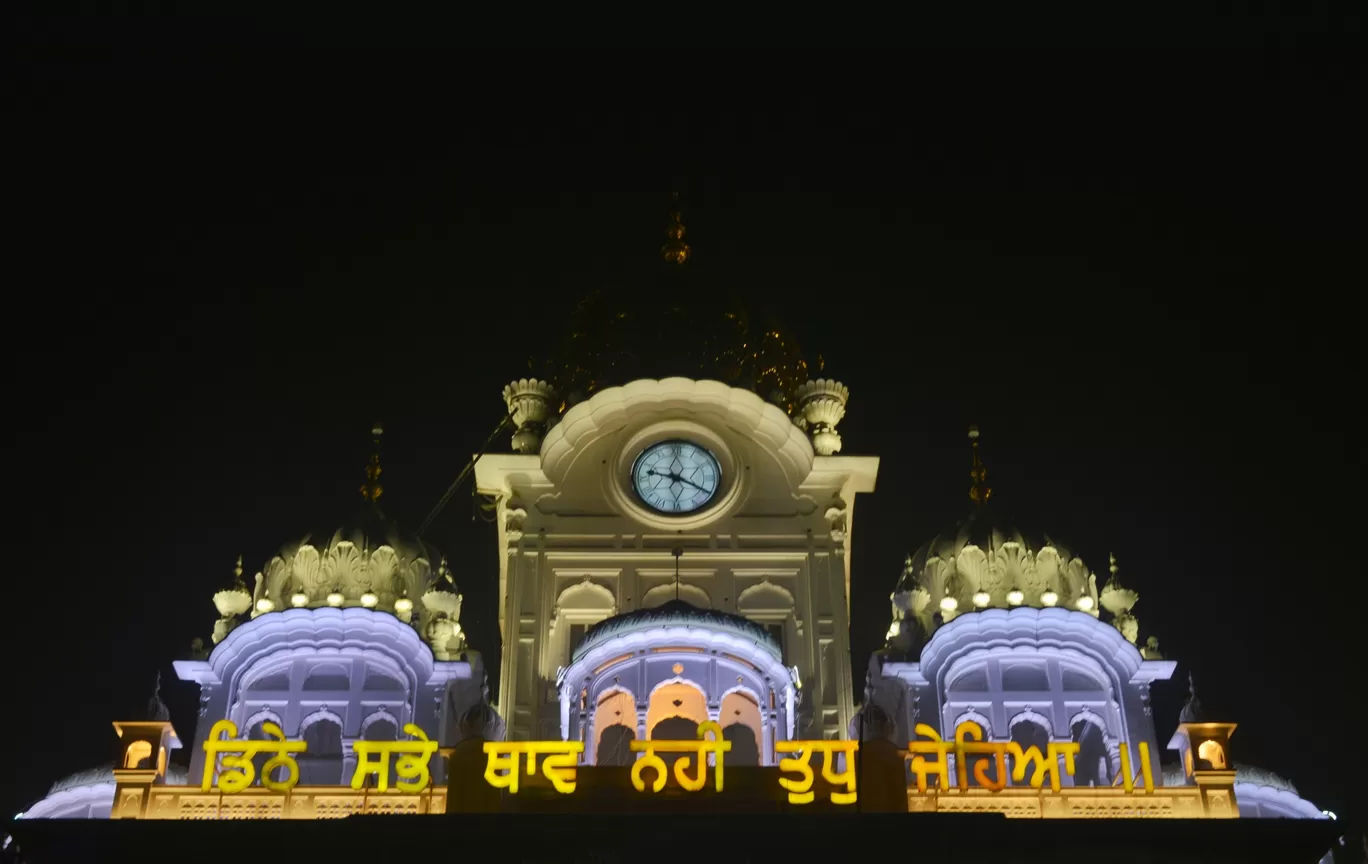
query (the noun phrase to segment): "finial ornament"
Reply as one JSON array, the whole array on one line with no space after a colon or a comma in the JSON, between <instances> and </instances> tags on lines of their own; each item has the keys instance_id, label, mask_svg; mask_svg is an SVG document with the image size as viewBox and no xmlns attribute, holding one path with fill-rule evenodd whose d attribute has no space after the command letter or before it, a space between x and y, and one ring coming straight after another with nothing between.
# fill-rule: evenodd
<instances>
[{"instance_id":1,"label":"finial ornament","mask_svg":"<svg viewBox=\"0 0 1368 864\"><path fill-rule=\"evenodd\" d=\"M360 492L363 498L373 504L377 503L384 490L379 480L382 470L380 463L380 451L381 439L384 430L381 424L375 423L371 431L373 438L373 450L365 468L366 482L361 485Z\"/></svg>"},{"instance_id":2,"label":"finial ornament","mask_svg":"<svg viewBox=\"0 0 1368 864\"><path fill-rule=\"evenodd\" d=\"M516 430L512 438L512 448L519 453L534 453L538 452L551 415L556 396L555 388L548 382L532 378L524 378L512 382L503 388L503 399Z\"/></svg>"},{"instance_id":3,"label":"finial ornament","mask_svg":"<svg viewBox=\"0 0 1368 864\"><path fill-rule=\"evenodd\" d=\"M970 425L968 432L968 436L971 442L972 452L972 465L970 475L973 482L969 495L972 501L979 505L985 504L991 497L992 489L986 485L987 471L979 452L979 441L980 433L977 425Z\"/></svg>"},{"instance_id":4,"label":"finial ornament","mask_svg":"<svg viewBox=\"0 0 1368 864\"><path fill-rule=\"evenodd\" d=\"M1138 637L1138 619L1130 612L1140 597L1133 589L1124 587L1119 578L1119 567L1115 554L1109 554L1109 578L1098 597L1100 605L1113 615L1111 623L1131 644L1136 644Z\"/></svg>"},{"instance_id":5,"label":"finial ornament","mask_svg":"<svg viewBox=\"0 0 1368 864\"><path fill-rule=\"evenodd\" d=\"M147 703L145 712L147 721L158 722L169 722L170 718L169 709L161 697L160 691L161 685L161 671L157 670L153 692Z\"/></svg>"},{"instance_id":6,"label":"finial ornament","mask_svg":"<svg viewBox=\"0 0 1368 864\"><path fill-rule=\"evenodd\" d=\"M827 456L840 452L843 441L835 429L844 416L849 397L849 390L845 385L833 379L820 378L807 381L799 387L794 395L799 407L799 413L795 420L798 426L809 434L816 455Z\"/></svg>"},{"instance_id":7,"label":"finial ornament","mask_svg":"<svg viewBox=\"0 0 1368 864\"><path fill-rule=\"evenodd\" d=\"M1180 712L1179 723L1198 723L1205 722L1206 716L1198 696L1195 680L1195 673L1189 670L1189 691L1187 699Z\"/></svg>"},{"instance_id":8,"label":"finial ornament","mask_svg":"<svg viewBox=\"0 0 1368 864\"><path fill-rule=\"evenodd\" d=\"M682 213L679 202L679 195L676 191L672 197L672 204L669 224L666 230L667 241L660 249L665 262L681 265L685 264L690 254L690 245L683 240L686 230L682 222Z\"/></svg>"}]
</instances>

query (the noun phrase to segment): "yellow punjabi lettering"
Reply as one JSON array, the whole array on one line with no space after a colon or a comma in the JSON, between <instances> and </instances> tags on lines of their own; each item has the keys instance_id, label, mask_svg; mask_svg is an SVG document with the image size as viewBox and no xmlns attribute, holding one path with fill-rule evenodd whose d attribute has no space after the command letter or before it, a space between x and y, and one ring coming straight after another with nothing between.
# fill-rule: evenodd
<instances>
[{"instance_id":1,"label":"yellow punjabi lettering","mask_svg":"<svg viewBox=\"0 0 1368 864\"><path fill-rule=\"evenodd\" d=\"M208 792L214 784L216 769L221 768L217 777L217 788L230 795L251 786L257 772L251 759L259 752L273 750L276 754L263 765L262 785L273 791L287 791L297 784L299 777L298 762L289 754L307 751L307 742L286 740L283 732L277 724L267 721L262 724L262 731L276 740L236 740L237 726L230 720L224 719L215 723L203 745L207 757L202 778L201 789ZM283 766L287 771L286 779L279 781L272 780L272 772Z\"/></svg>"},{"instance_id":2,"label":"yellow punjabi lettering","mask_svg":"<svg viewBox=\"0 0 1368 864\"><path fill-rule=\"evenodd\" d=\"M518 764L519 742L485 742L482 749L487 756L487 763L484 775L486 781L494 788L507 789L513 794L518 793L519 783Z\"/></svg>"},{"instance_id":3,"label":"yellow punjabi lettering","mask_svg":"<svg viewBox=\"0 0 1368 864\"><path fill-rule=\"evenodd\" d=\"M373 774L377 776L376 790L383 792L389 789L390 755L399 755L394 766L399 779L394 784L399 791L410 793L417 792L427 787L430 781L429 760L437 750L438 743L429 740L421 728L411 722L404 725L404 732L411 736L413 740L383 741L356 741L353 745L353 750L358 756L357 764L350 783L352 789L361 789L367 776Z\"/></svg>"},{"instance_id":4,"label":"yellow punjabi lettering","mask_svg":"<svg viewBox=\"0 0 1368 864\"><path fill-rule=\"evenodd\" d=\"M537 757L542 756L541 771L558 793L569 794L575 790L577 782L577 765L579 757L584 751L584 744L578 741L570 742L547 741L543 742L487 742L482 747L488 758L484 778L492 787L509 789L510 794L517 794L520 787L518 764L520 755L525 757L527 775L532 776L537 773Z\"/></svg>"},{"instance_id":5,"label":"yellow punjabi lettering","mask_svg":"<svg viewBox=\"0 0 1368 864\"><path fill-rule=\"evenodd\" d=\"M1027 766L1031 763L1036 764L1029 783L1034 789L1041 789L1044 778L1048 773L1051 791L1058 792L1061 788L1058 759L1063 755L1065 762L1065 772L1072 777L1075 770L1074 756L1079 752L1080 746L1077 742L1050 742L1044 755L1035 744L1023 750L1018 742L1007 742L1006 751L1014 757L1012 776L1014 781L1020 782L1024 779Z\"/></svg>"},{"instance_id":6,"label":"yellow punjabi lettering","mask_svg":"<svg viewBox=\"0 0 1368 864\"><path fill-rule=\"evenodd\" d=\"M815 798L815 793L811 791L814 780L814 773L809 763L814 749L821 742L807 741L775 741L775 750L779 753L799 753L799 758L781 758L779 765L781 772L793 772L799 774L799 779L794 780L781 776L779 780L780 786L788 791L788 802L796 804L810 804Z\"/></svg>"},{"instance_id":7,"label":"yellow punjabi lettering","mask_svg":"<svg viewBox=\"0 0 1368 864\"><path fill-rule=\"evenodd\" d=\"M715 754L714 779L715 790L721 792L724 787L724 753L731 750L732 744L724 739L720 725L712 721L705 721L697 726L697 741L675 740L666 741L653 739L645 741L631 741L629 745L632 752L643 752L647 754L633 765L632 783L638 791L645 791L645 785L641 772L647 767L655 768L657 775L652 787L653 792L660 792L667 782L664 761L654 751L690 753L698 760L696 775L690 778L687 772L690 764L687 756L675 762L674 775L680 786L688 791L700 791L706 783L707 753ZM713 736L712 740L705 739L708 734Z\"/></svg>"},{"instance_id":8,"label":"yellow punjabi lettering","mask_svg":"<svg viewBox=\"0 0 1368 864\"><path fill-rule=\"evenodd\" d=\"M950 784L949 769L947 754L954 747L953 743L944 742L936 730L926 724L918 723L915 727L915 735L930 739L930 741L911 741L908 747L909 753L914 754L909 768L916 778L918 791L924 794L927 789L926 778L929 773L937 776L939 789L948 789ZM920 754L935 754L938 759L929 762Z\"/></svg>"},{"instance_id":9,"label":"yellow punjabi lettering","mask_svg":"<svg viewBox=\"0 0 1368 864\"><path fill-rule=\"evenodd\" d=\"M1154 784L1148 742L1142 741L1137 745L1140 758L1140 770L1144 793L1154 793ZM1134 776L1132 772L1128 743L1122 742L1119 747L1121 773L1120 778L1126 793L1134 793Z\"/></svg>"},{"instance_id":10,"label":"yellow punjabi lettering","mask_svg":"<svg viewBox=\"0 0 1368 864\"><path fill-rule=\"evenodd\" d=\"M832 802L839 805L854 804L857 799L857 781L854 760L854 755L859 745L858 741L822 741L825 758L823 765L823 778L834 787L845 785L845 792L832 791L831 797ZM844 768L838 773L834 770L838 751L844 758Z\"/></svg>"},{"instance_id":11,"label":"yellow punjabi lettering","mask_svg":"<svg viewBox=\"0 0 1368 864\"><path fill-rule=\"evenodd\" d=\"M955 736L956 770L959 788L964 791L968 788L969 760L965 757L970 754L992 754L996 768L995 779L989 779L986 772L988 762L981 760L973 765L973 776L979 786L994 792L1000 791L1006 786L1007 780L1005 758L1006 744L999 742L985 742L982 726L973 721L964 721L956 727Z\"/></svg>"}]
</instances>

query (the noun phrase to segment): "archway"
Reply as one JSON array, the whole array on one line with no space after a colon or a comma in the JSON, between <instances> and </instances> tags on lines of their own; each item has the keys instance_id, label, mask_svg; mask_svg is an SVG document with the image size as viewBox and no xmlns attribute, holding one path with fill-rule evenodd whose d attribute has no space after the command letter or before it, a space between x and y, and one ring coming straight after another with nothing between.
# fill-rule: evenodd
<instances>
[{"instance_id":1,"label":"archway","mask_svg":"<svg viewBox=\"0 0 1368 864\"><path fill-rule=\"evenodd\" d=\"M1079 745L1074 782L1075 786L1096 786L1101 787L1110 785L1109 757L1103 731L1096 723L1086 718L1077 718L1071 725L1071 740Z\"/></svg>"},{"instance_id":2,"label":"archway","mask_svg":"<svg viewBox=\"0 0 1368 864\"><path fill-rule=\"evenodd\" d=\"M732 743L732 748L726 755L726 764L742 766L759 766L761 759L761 743L763 739L763 724L758 704L747 692L736 690L725 695L722 700L719 713L719 722L723 729L723 738Z\"/></svg>"},{"instance_id":3,"label":"archway","mask_svg":"<svg viewBox=\"0 0 1368 864\"><path fill-rule=\"evenodd\" d=\"M1013 719L1010 729L1010 740L1018 744L1024 753L1034 746L1038 748L1043 760L1048 752L1049 732L1045 719L1032 712L1026 712ZM1012 785L1029 785L1034 766L1030 766L1021 782L1011 780ZM1017 757L1008 756L1009 770L1014 774L1016 769Z\"/></svg>"},{"instance_id":4,"label":"archway","mask_svg":"<svg viewBox=\"0 0 1368 864\"><path fill-rule=\"evenodd\" d=\"M307 743L307 750L297 756L301 785L337 785L347 779L342 777L342 729L339 718L329 713L319 713L303 721L300 737Z\"/></svg>"},{"instance_id":5,"label":"archway","mask_svg":"<svg viewBox=\"0 0 1368 864\"><path fill-rule=\"evenodd\" d=\"M593 749L595 765L630 765L634 759L628 743L636 738L636 700L630 692L618 689L601 696L595 708L593 719L595 739Z\"/></svg>"},{"instance_id":6,"label":"archway","mask_svg":"<svg viewBox=\"0 0 1368 864\"><path fill-rule=\"evenodd\" d=\"M697 740L697 726L709 719L705 694L693 684L677 680L659 686L651 695L647 715L647 733L649 739L674 740ZM672 770L673 763L688 753L656 753L666 764L668 770Z\"/></svg>"},{"instance_id":7,"label":"archway","mask_svg":"<svg viewBox=\"0 0 1368 864\"><path fill-rule=\"evenodd\" d=\"M1199 769L1223 770L1227 768L1223 748L1217 741L1211 740L1202 741L1198 748Z\"/></svg>"}]
</instances>

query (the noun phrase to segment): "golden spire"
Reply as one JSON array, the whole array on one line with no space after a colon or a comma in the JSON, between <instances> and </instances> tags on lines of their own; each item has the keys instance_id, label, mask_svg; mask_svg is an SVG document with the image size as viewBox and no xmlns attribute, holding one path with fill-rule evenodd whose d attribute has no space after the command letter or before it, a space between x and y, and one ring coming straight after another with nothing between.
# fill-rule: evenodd
<instances>
[{"instance_id":1,"label":"golden spire","mask_svg":"<svg viewBox=\"0 0 1368 864\"><path fill-rule=\"evenodd\" d=\"M679 265L683 265L687 260L690 254L690 246L683 240L686 230L682 222L682 214L679 203L679 196L677 192L672 195L672 205L669 224L666 231L667 241L661 248L662 255L665 261Z\"/></svg>"},{"instance_id":2,"label":"golden spire","mask_svg":"<svg viewBox=\"0 0 1368 864\"><path fill-rule=\"evenodd\" d=\"M973 481L969 496L975 503L981 505L987 502L991 497L992 489L986 485L987 469L980 456L978 439L980 434L977 426L971 424L968 433L972 448L972 466L970 474Z\"/></svg>"},{"instance_id":3,"label":"golden spire","mask_svg":"<svg viewBox=\"0 0 1368 864\"><path fill-rule=\"evenodd\" d=\"M381 424L377 423L372 427L373 445L373 451L365 467L366 482L361 485L360 492L363 498L375 504L382 495L384 490L379 481L382 470L380 463L380 447L383 430Z\"/></svg>"}]
</instances>

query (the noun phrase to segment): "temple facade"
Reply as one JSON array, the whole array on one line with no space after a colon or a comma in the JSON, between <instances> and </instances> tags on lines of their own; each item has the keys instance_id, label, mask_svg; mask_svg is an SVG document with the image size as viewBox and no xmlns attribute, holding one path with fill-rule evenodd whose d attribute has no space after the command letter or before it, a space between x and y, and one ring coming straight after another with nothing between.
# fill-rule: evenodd
<instances>
[{"instance_id":1,"label":"temple facade","mask_svg":"<svg viewBox=\"0 0 1368 864\"><path fill-rule=\"evenodd\" d=\"M904 760L908 811L995 811L1018 817L1324 817L1284 779L1232 760L1233 722L1204 713L1193 685L1173 740L1159 741L1149 692L1176 674L1152 636L1141 643L1136 592L1124 586L1115 557L1103 585L1077 553L1048 535L1025 533L996 509L975 429L966 452L972 482L969 515L916 550L889 580L891 618L884 645L855 678L850 662L850 586L856 503L875 491L879 457L850 455L838 429L852 395L844 384L806 368L786 333L723 307L704 340L706 362L679 361L672 368L691 377L645 376L622 360L645 355L602 334L549 366L562 378L517 377L500 394L510 436L472 461L475 489L493 501L496 529L501 640L498 693L488 692L483 655L466 641L460 625L462 597L441 551L390 521L381 508L379 425L356 518L263 554L250 581L240 558L226 586L214 595L211 646L173 664L178 677L199 687L199 708L183 744L158 698L141 720L115 723L121 752L116 764L61 780L23 818L321 818L361 812L434 813L446 810L446 757L466 739L565 746L569 764L589 773L638 765L644 743L701 740L709 723L729 765L777 775L822 742L847 742L820 772L835 789L854 767L849 755L883 746ZM676 216L663 253L673 279L691 255ZM595 327L634 319L628 306L613 314L602 304L588 308ZM785 806L805 804L802 794L777 792ZM232 742L248 744L244 757L224 756Z\"/></svg>"}]
</instances>

